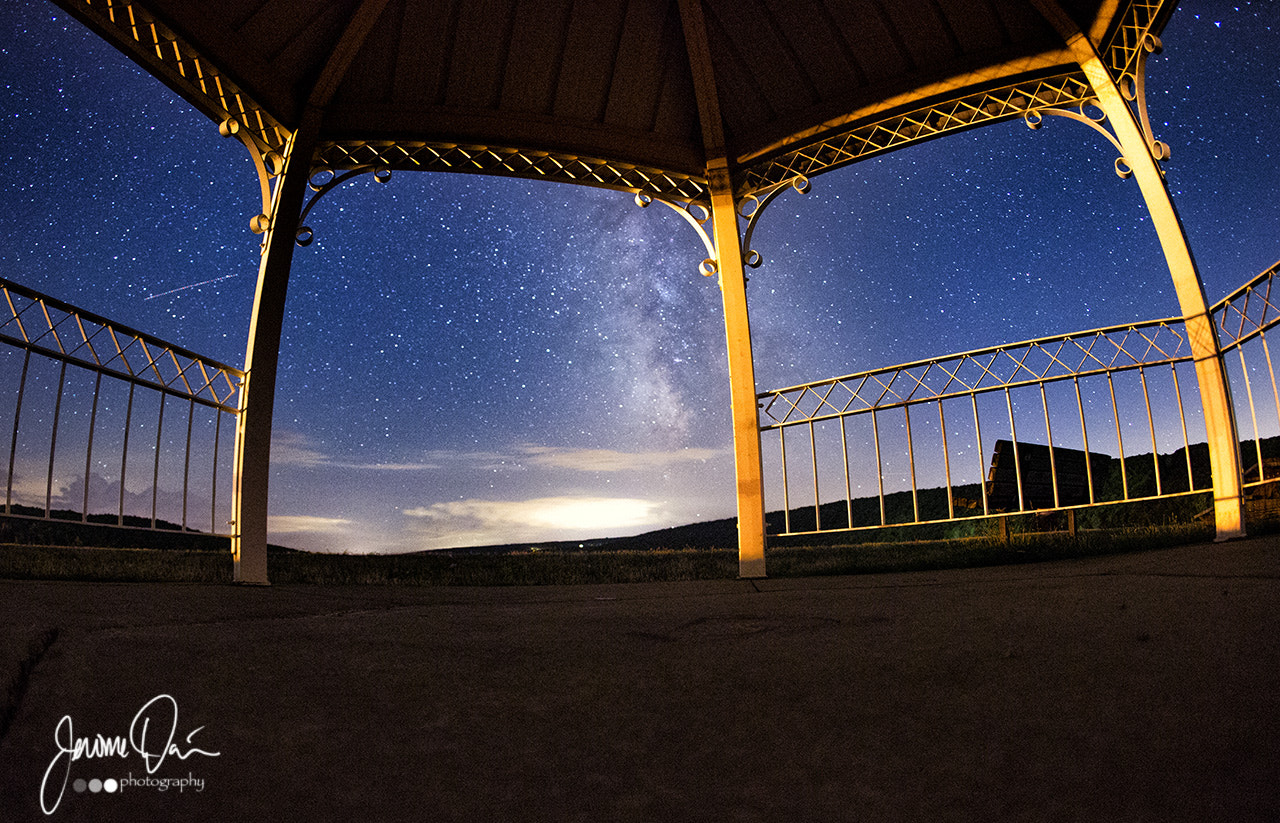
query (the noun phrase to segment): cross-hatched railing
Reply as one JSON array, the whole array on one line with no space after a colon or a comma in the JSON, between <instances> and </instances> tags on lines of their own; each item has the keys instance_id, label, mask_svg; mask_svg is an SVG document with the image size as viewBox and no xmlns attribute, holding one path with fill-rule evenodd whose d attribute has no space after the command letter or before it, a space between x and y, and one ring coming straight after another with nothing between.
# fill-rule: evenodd
<instances>
[{"instance_id":1,"label":"cross-hatched railing","mask_svg":"<svg viewBox=\"0 0 1280 823\"><path fill-rule=\"evenodd\" d=\"M970 351L776 390L759 395L763 443L767 508L779 512L774 531L787 534L937 522L1193 494L1212 488L1203 418L1189 343L1181 318L1116 326ZM1280 460L1280 395L1265 333L1280 319L1280 295L1271 296L1278 263L1212 308L1229 371L1246 488L1274 480Z\"/></svg>"},{"instance_id":2,"label":"cross-hatched railing","mask_svg":"<svg viewBox=\"0 0 1280 823\"><path fill-rule=\"evenodd\" d=\"M239 370L5 280L0 280L0 343L0 377L11 399L0 412L9 415L8 446L4 511L6 515L149 528L173 528L219 534L229 534L234 433L244 374Z\"/></svg>"}]
</instances>

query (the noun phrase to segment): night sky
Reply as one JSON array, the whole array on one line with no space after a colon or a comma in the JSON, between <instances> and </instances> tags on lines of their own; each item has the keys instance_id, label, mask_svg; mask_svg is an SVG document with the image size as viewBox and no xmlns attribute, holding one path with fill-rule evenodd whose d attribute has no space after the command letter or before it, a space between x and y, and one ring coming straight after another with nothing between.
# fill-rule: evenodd
<instances>
[{"instance_id":1,"label":"night sky","mask_svg":"<svg viewBox=\"0 0 1280 823\"><path fill-rule=\"evenodd\" d=\"M300 548L361 552L622 535L734 514L733 471L723 324L718 288L695 267L705 253L693 232L665 207L639 209L625 193L509 179L398 172L384 186L366 175L327 195L309 216L316 242L296 253L289 293L274 430L271 540ZM982 346L1180 313L1137 183L1114 175L1114 148L1088 127L1049 117L1037 132L1018 120L927 143L817 177L808 195L786 193L765 214L753 244L766 258L748 286L759 390L765 390ZM260 205L257 178L243 146L61 11L42 2L11 0L0 7L1 276L228 363L243 365L260 239L247 226ZM1168 178L1212 303L1280 258L1280 4L1265 0L1233 3L1185 1L1163 33L1164 52L1148 62L1148 104L1156 136L1172 146Z\"/></svg>"}]
</instances>

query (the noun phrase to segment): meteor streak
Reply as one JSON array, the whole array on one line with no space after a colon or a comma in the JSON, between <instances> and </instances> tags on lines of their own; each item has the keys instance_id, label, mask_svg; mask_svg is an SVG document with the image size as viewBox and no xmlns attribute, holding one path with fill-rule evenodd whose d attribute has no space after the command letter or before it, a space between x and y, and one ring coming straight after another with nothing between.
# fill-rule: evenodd
<instances>
[{"instance_id":1,"label":"meteor streak","mask_svg":"<svg viewBox=\"0 0 1280 823\"><path fill-rule=\"evenodd\" d=\"M237 274L229 274L187 285L157 294L150 295L144 298L144 302L154 299L174 294L185 290L210 284L237 276Z\"/></svg>"}]
</instances>

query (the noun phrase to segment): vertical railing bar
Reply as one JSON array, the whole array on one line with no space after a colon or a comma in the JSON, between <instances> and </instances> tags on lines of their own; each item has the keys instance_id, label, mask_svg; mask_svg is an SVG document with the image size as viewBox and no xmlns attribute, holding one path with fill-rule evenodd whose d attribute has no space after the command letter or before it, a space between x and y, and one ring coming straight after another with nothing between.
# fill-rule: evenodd
<instances>
[{"instance_id":1,"label":"vertical railing bar","mask_svg":"<svg viewBox=\"0 0 1280 823\"><path fill-rule=\"evenodd\" d=\"M953 489L949 458L946 427L942 402L940 398L937 402L938 407L944 462L944 469L947 488L948 512L948 519L955 519Z\"/></svg>"},{"instance_id":2,"label":"vertical railing bar","mask_svg":"<svg viewBox=\"0 0 1280 823\"><path fill-rule=\"evenodd\" d=\"M873 408L871 414L873 426L873 435L876 458L878 493L881 527L887 524L885 499L883 485L883 470L878 425L877 410Z\"/></svg>"},{"instance_id":3,"label":"vertical railing bar","mask_svg":"<svg viewBox=\"0 0 1280 823\"><path fill-rule=\"evenodd\" d=\"M1119 420L1118 409L1112 376L1112 372L1108 371L1106 375L1108 381L1118 446L1122 484L1122 500L1129 500L1125 454L1121 425Z\"/></svg>"},{"instance_id":4,"label":"vertical railing bar","mask_svg":"<svg viewBox=\"0 0 1280 823\"><path fill-rule=\"evenodd\" d=\"M920 522L916 473L916 469L914 461L914 452L912 430L908 405L903 405L905 420L906 430L908 441L908 455L912 490L913 512L913 522Z\"/></svg>"},{"instance_id":5,"label":"vertical railing bar","mask_svg":"<svg viewBox=\"0 0 1280 823\"><path fill-rule=\"evenodd\" d=\"M1021 469L1020 452L1016 431L1011 399L1011 392L1007 386L1004 390L1008 412L1011 438L1014 457L1015 475L1017 481L1018 501L1018 511L1025 511L1026 507L1023 492L1023 478Z\"/></svg>"},{"instance_id":6,"label":"vertical railing bar","mask_svg":"<svg viewBox=\"0 0 1280 823\"><path fill-rule=\"evenodd\" d=\"M1266 340L1265 332L1260 332L1259 334L1268 368L1271 383L1273 390L1273 398L1277 415L1277 422L1280 423L1280 391L1277 387L1275 372L1269 351L1269 346Z\"/></svg>"},{"instance_id":7,"label":"vertical railing bar","mask_svg":"<svg viewBox=\"0 0 1280 823\"><path fill-rule=\"evenodd\" d=\"M989 496L987 490L987 477L985 453L983 449L978 407L975 394L970 394L973 410L976 440L977 454L979 460L980 482L984 516L988 516L990 512L989 507Z\"/></svg>"},{"instance_id":8,"label":"vertical railing bar","mask_svg":"<svg viewBox=\"0 0 1280 823\"><path fill-rule=\"evenodd\" d=\"M814 494L815 522L815 531L821 531L820 495L818 471L816 455L816 433L813 421L811 418L808 422L810 441L811 468Z\"/></svg>"},{"instance_id":9,"label":"vertical railing bar","mask_svg":"<svg viewBox=\"0 0 1280 823\"><path fill-rule=\"evenodd\" d=\"M1175 392L1179 411L1181 427L1184 445L1184 453L1186 460L1188 484L1188 491L1195 491L1194 480L1188 432L1182 395L1180 389L1180 382L1178 377L1175 363L1169 363L1173 377Z\"/></svg>"},{"instance_id":10,"label":"vertical railing bar","mask_svg":"<svg viewBox=\"0 0 1280 823\"><path fill-rule=\"evenodd\" d=\"M12 510L12 496L19 427L31 354L30 350L26 350L18 390L14 416L14 422L8 471L8 478L5 508L6 515L11 514Z\"/></svg>"},{"instance_id":11,"label":"vertical railing bar","mask_svg":"<svg viewBox=\"0 0 1280 823\"><path fill-rule=\"evenodd\" d=\"M1060 507L1060 500L1058 486L1058 477L1056 471L1056 459L1049 412L1044 381L1040 381L1039 386L1041 395L1049 453L1051 475L1053 506L1056 509Z\"/></svg>"},{"instance_id":12,"label":"vertical railing bar","mask_svg":"<svg viewBox=\"0 0 1280 823\"><path fill-rule=\"evenodd\" d=\"M187 530L188 514L189 479L191 455L191 446L193 429L195 401L193 396L189 399L188 416L188 423L184 464L183 490L182 497L182 520L181 524L183 532Z\"/></svg>"},{"instance_id":13,"label":"vertical railing bar","mask_svg":"<svg viewBox=\"0 0 1280 823\"><path fill-rule=\"evenodd\" d=\"M846 494L846 523L849 528L853 528L853 511L852 502L851 479L847 441L846 416L839 416Z\"/></svg>"},{"instance_id":14,"label":"vertical railing bar","mask_svg":"<svg viewBox=\"0 0 1280 823\"><path fill-rule=\"evenodd\" d=\"M782 469L784 525L784 533L791 534L788 470L787 459L785 444L785 434L787 427L778 428L780 440Z\"/></svg>"},{"instance_id":15,"label":"vertical railing bar","mask_svg":"<svg viewBox=\"0 0 1280 823\"><path fill-rule=\"evenodd\" d=\"M1249 374L1249 370L1245 358L1243 345L1237 343L1236 347L1244 379L1254 435L1255 452L1260 481L1262 478L1262 453L1254 399Z\"/></svg>"},{"instance_id":16,"label":"vertical railing bar","mask_svg":"<svg viewBox=\"0 0 1280 823\"><path fill-rule=\"evenodd\" d=\"M1149 430L1152 448L1153 469L1155 474L1156 488L1156 496L1162 496L1162 486L1157 443L1147 381L1145 377L1145 367L1138 367L1139 374L1142 387L1148 420Z\"/></svg>"},{"instance_id":17,"label":"vertical railing bar","mask_svg":"<svg viewBox=\"0 0 1280 823\"><path fill-rule=\"evenodd\" d=\"M1092 471L1092 462L1086 423L1078 375L1073 378L1081 429L1083 446L1085 453L1086 479L1090 505L1095 504L1094 482Z\"/></svg>"},{"instance_id":18,"label":"vertical railing bar","mask_svg":"<svg viewBox=\"0 0 1280 823\"><path fill-rule=\"evenodd\" d=\"M53 416L46 486L45 513L45 519L51 518L51 502L57 439L60 419L60 409L65 387L66 367L66 361L61 362L60 375Z\"/></svg>"},{"instance_id":19,"label":"vertical railing bar","mask_svg":"<svg viewBox=\"0 0 1280 823\"><path fill-rule=\"evenodd\" d=\"M218 527L217 509L218 477L218 467L221 459L220 450L220 437L221 423L224 413L219 409L214 409L215 424L215 438L213 456L211 500L211 511L210 531L214 534L221 534Z\"/></svg>"},{"instance_id":20,"label":"vertical railing bar","mask_svg":"<svg viewBox=\"0 0 1280 823\"><path fill-rule=\"evenodd\" d=\"M120 486L118 516L117 525L123 525L124 518L125 483L126 477L128 450L131 427L132 410L136 385L130 381L122 450L122 457L120 473Z\"/></svg>"},{"instance_id":21,"label":"vertical railing bar","mask_svg":"<svg viewBox=\"0 0 1280 823\"><path fill-rule=\"evenodd\" d=\"M89 514L92 459L94 437L96 426L96 418L99 404L102 376L102 372L98 371L95 376L95 382L86 450L82 518L82 522L86 522Z\"/></svg>"},{"instance_id":22,"label":"vertical railing bar","mask_svg":"<svg viewBox=\"0 0 1280 823\"><path fill-rule=\"evenodd\" d=\"M166 403L166 396L165 392L160 392L160 406L159 410L155 451L153 466L153 489L151 513L151 528L155 530L157 519L158 489L158 479L162 445L164 411Z\"/></svg>"}]
</instances>

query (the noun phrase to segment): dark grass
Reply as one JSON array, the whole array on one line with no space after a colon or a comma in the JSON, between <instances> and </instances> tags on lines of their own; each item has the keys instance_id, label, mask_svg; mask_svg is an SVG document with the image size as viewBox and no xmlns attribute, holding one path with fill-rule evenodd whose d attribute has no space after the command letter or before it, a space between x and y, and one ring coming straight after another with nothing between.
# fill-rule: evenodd
<instances>
[{"instance_id":1,"label":"dark grass","mask_svg":"<svg viewBox=\"0 0 1280 823\"><path fill-rule=\"evenodd\" d=\"M1076 517L1077 535L1068 534L1066 512L1005 517L1008 535L998 532L999 520L965 520L952 523L771 539L766 558L769 577L779 578L920 571L1041 562L1121 553L1211 541L1212 523L1191 513L1204 503L1200 496L1080 511ZM658 541L699 537L697 525L613 541L598 541L583 549L575 543L535 548L527 546L382 555L319 554L271 546L268 575L274 584L466 586L560 585L736 579L739 570L731 529L720 521L703 525L700 543L670 549ZM227 541L212 544L207 536L169 532L162 547L136 547L0 543L0 579L231 583L234 570ZM1271 501L1251 501L1248 532L1253 535L1280 532L1280 497Z\"/></svg>"},{"instance_id":2,"label":"dark grass","mask_svg":"<svg viewBox=\"0 0 1280 823\"><path fill-rule=\"evenodd\" d=\"M1083 532L1075 536L1064 533L1028 533L1011 535L1008 539L992 536L947 540L866 543L852 546L803 546L772 549L765 554L770 577L798 577L923 571L1032 563L1116 554L1211 541L1213 537L1213 528L1202 523Z\"/></svg>"},{"instance_id":3,"label":"dark grass","mask_svg":"<svg viewBox=\"0 0 1280 823\"><path fill-rule=\"evenodd\" d=\"M24 580L67 580L113 582L176 582L231 583L233 567L230 553L199 550L66 546L9 545L0 545L0 578Z\"/></svg>"},{"instance_id":4,"label":"dark grass","mask_svg":"<svg viewBox=\"0 0 1280 823\"><path fill-rule=\"evenodd\" d=\"M684 548L680 549L571 551L556 550L450 554L442 552L407 555L341 555L274 551L268 561L273 584L459 586L560 585L736 579L738 573L737 550L732 548ZM1212 540L1212 528L1200 524L1064 534L1028 534L948 540L777 547L767 550L768 576L778 578L935 570L1058 560L1134 551ZM0 577L12 579L229 583L233 577L230 555L200 551L0 545Z\"/></svg>"},{"instance_id":5,"label":"dark grass","mask_svg":"<svg viewBox=\"0 0 1280 823\"><path fill-rule=\"evenodd\" d=\"M682 581L733 578L737 573L737 549L710 548L686 549L570 551L552 550L453 554L436 552L407 555L326 555L298 552L271 558L269 573L273 584L359 585L378 584L464 586L553 585Z\"/></svg>"}]
</instances>

